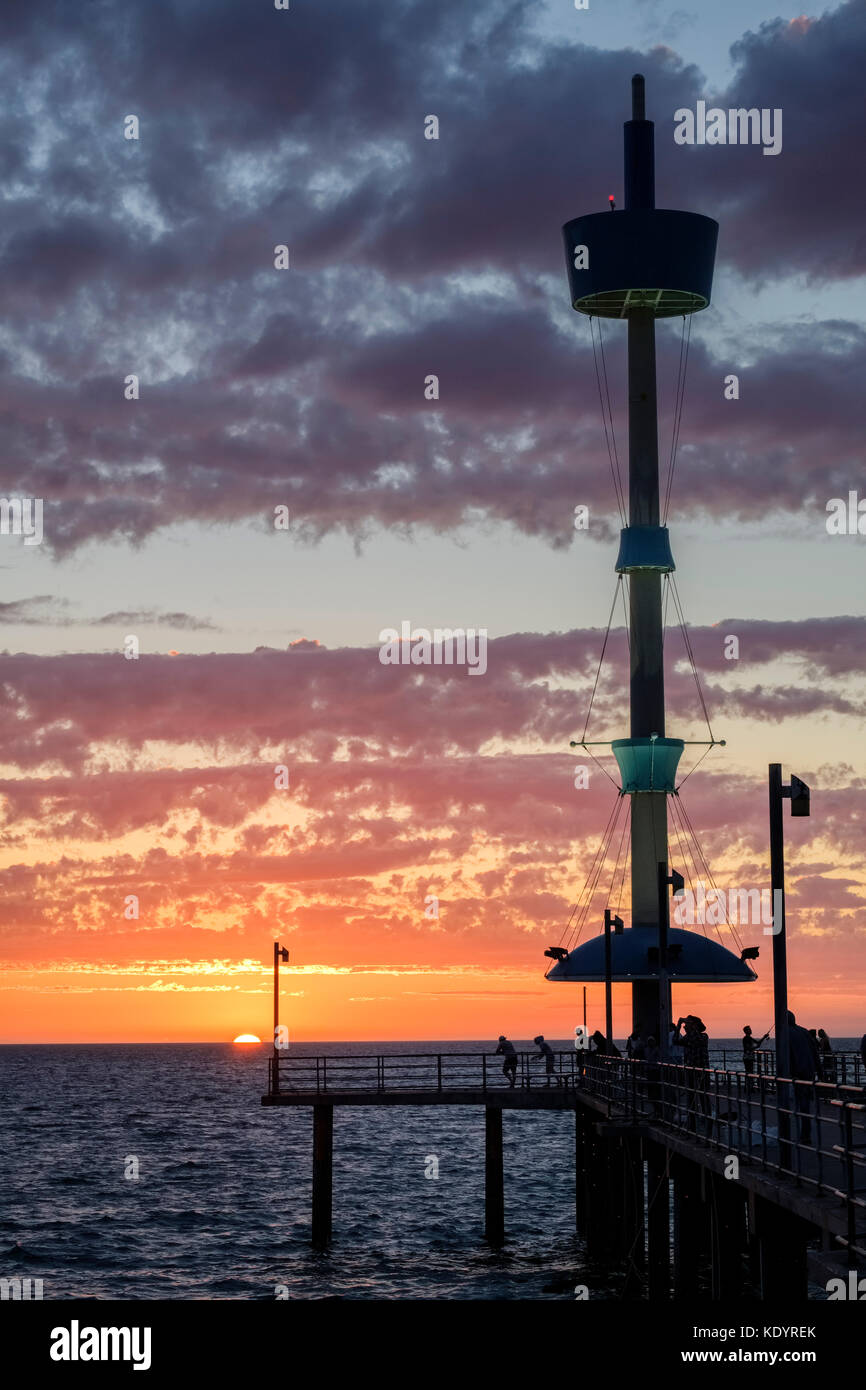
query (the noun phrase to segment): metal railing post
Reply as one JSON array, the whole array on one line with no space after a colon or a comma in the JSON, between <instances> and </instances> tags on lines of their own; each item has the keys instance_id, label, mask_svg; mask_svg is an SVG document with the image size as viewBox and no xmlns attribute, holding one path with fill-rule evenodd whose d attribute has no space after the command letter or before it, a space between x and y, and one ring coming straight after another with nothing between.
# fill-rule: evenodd
<instances>
[{"instance_id":1,"label":"metal railing post","mask_svg":"<svg viewBox=\"0 0 866 1390\"><path fill-rule=\"evenodd\" d=\"M849 1103L843 1101L843 1122L846 1170L847 1247L847 1260L849 1269L856 1266L855 1250L856 1236L856 1226L854 1202L854 1164L852 1110Z\"/></svg>"}]
</instances>

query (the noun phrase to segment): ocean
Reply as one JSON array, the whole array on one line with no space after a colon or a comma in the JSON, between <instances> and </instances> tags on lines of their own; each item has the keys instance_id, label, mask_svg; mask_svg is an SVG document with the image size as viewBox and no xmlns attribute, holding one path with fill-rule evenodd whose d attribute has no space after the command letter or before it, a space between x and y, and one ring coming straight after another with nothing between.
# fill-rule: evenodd
<instances>
[{"instance_id":1,"label":"ocean","mask_svg":"<svg viewBox=\"0 0 866 1390\"><path fill-rule=\"evenodd\" d=\"M273 1300L277 1297L375 1299L574 1299L575 1285L586 1284L594 1297L617 1299L624 1283L620 1273L594 1267L574 1229L574 1117L568 1112L505 1112L506 1247L498 1252L483 1239L484 1115L482 1108L336 1108L334 1124L334 1241L328 1253L310 1249L312 1111L263 1107L269 1046L120 1044L116 1045L10 1045L0 1048L0 1167L3 1195L0 1211L0 1278L42 1279L44 1299ZM292 1055L493 1051L493 1044L467 1041L292 1045Z\"/></svg>"},{"instance_id":2,"label":"ocean","mask_svg":"<svg viewBox=\"0 0 866 1390\"><path fill-rule=\"evenodd\" d=\"M508 1246L494 1253L483 1241L484 1115L480 1108L337 1108L334 1129L334 1243L327 1255L310 1250L312 1111L264 1108L269 1048L225 1045L14 1045L1 1048L0 1170L4 1175L0 1219L0 1276L42 1278L45 1299L274 1299L279 1285L293 1298L573 1298L573 1285L590 1277L574 1227L573 1177L574 1123L570 1113L507 1113L504 1126ZM300 1045L292 1053L351 1054L380 1051L481 1051L482 1043L416 1043ZM138 1159L138 1180L124 1177L130 1157ZM425 1178L430 1155L438 1159L438 1178Z\"/></svg>"}]
</instances>

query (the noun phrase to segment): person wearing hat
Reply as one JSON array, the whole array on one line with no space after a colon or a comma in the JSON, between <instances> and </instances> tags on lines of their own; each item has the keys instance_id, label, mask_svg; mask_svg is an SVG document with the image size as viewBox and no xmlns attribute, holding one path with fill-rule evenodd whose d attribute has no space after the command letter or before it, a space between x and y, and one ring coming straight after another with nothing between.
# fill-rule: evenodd
<instances>
[{"instance_id":1,"label":"person wearing hat","mask_svg":"<svg viewBox=\"0 0 866 1390\"><path fill-rule=\"evenodd\" d=\"M538 1035L532 1040L539 1048L538 1058L545 1058L546 1068L546 1086L550 1087L551 1079L555 1074L555 1055L550 1045L546 1043L543 1035Z\"/></svg>"},{"instance_id":2,"label":"person wearing hat","mask_svg":"<svg viewBox=\"0 0 866 1390\"><path fill-rule=\"evenodd\" d=\"M703 1021L697 1016L689 1015L677 1020L672 1041L676 1045L684 1048L683 1060L685 1065L701 1068L709 1067L708 1046L708 1039ZM685 1033L680 1035L680 1028L685 1025Z\"/></svg>"},{"instance_id":3,"label":"person wearing hat","mask_svg":"<svg viewBox=\"0 0 866 1390\"><path fill-rule=\"evenodd\" d=\"M499 1045L496 1050L496 1054L504 1055L503 1072L512 1088L516 1085L516 1076L518 1061L516 1050L513 1045L504 1035L500 1035L498 1041Z\"/></svg>"},{"instance_id":4,"label":"person wearing hat","mask_svg":"<svg viewBox=\"0 0 866 1390\"><path fill-rule=\"evenodd\" d=\"M709 1098L707 1093L709 1058L709 1041L703 1021L698 1016L691 1015L678 1019L672 1039L673 1044L684 1048L683 1061L686 1067L691 1069L688 1074L686 1086L690 1129L695 1130L698 1111L705 1115L709 1114ZM685 1033L680 1035L680 1027L685 1024Z\"/></svg>"}]
</instances>

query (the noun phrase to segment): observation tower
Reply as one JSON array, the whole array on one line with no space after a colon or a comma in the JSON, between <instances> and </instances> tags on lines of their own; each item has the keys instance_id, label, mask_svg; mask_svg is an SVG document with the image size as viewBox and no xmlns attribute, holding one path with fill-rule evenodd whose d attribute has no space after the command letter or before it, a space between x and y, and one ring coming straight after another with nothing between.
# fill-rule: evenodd
<instances>
[{"instance_id":1,"label":"observation tower","mask_svg":"<svg viewBox=\"0 0 866 1390\"><path fill-rule=\"evenodd\" d=\"M632 77L632 119L624 123L624 207L576 217L563 227L571 301L575 310L592 318L626 320L628 335L628 503L615 569L627 591L630 659L630 734L611 743L621 779L617 797L630 800L630 851L631 923L591 939L569 951L560 946L545 953L556 961L545 977L554 982L606 981L605 944L610 953L610 979L632 983L633 1025L643 1036L655 1035L665 1055L670 1035L670 982L750 982L758 978L745 960L702 932L669 927L670 890L681 882L668 866L668 811L670 798L678 798L676 778L684 740L667 736L665 712L663 586L676 570L660 504L656 371L655 319L695 314L710 304L718 224L704 215L655 207L654 124L645 117L644 77Z\"/></svg>"}]
</instances>

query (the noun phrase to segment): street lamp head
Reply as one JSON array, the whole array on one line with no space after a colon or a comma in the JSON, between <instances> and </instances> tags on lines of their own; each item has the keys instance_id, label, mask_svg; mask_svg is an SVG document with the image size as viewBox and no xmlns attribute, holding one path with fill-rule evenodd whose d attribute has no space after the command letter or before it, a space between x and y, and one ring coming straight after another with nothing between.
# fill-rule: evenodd
<instances>
[{"instance_id":1,"label":"street lamp head","mask_svg":"<svg viewBox=\"0 0 866 1390\"><path fill-rule=\"evenodd\" d=\"M792 816L810 816L810 788L799 778L792 774L790 794Z\"/></svg>"},{"instance_id":2,"label":"street lamp head","mask_svg":"<svg viewBox=\"0 0 866 1390\"><path fill-rule=\"evenodd\" d=\"M562 961L566 959L568 955L568 951L564 948L560 947L551 947L544 951L544 956L557 961Z\"/></svg>"}]
</instances>

